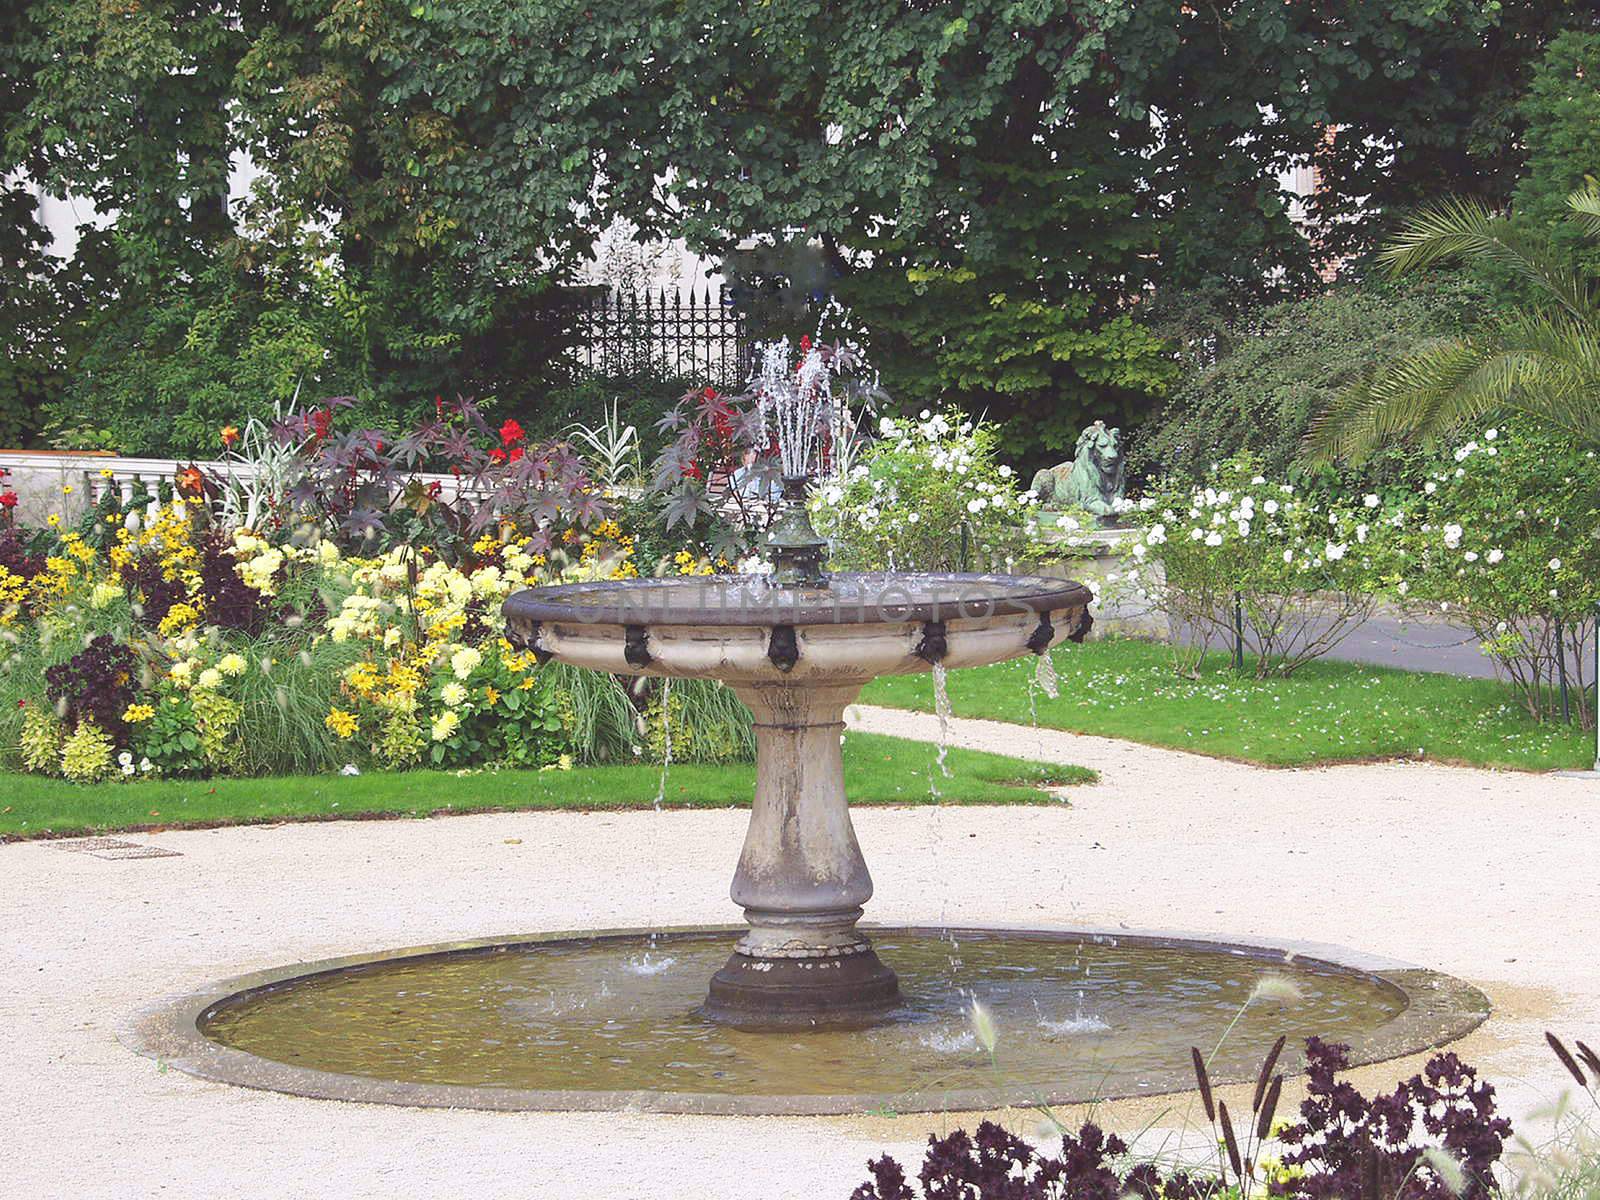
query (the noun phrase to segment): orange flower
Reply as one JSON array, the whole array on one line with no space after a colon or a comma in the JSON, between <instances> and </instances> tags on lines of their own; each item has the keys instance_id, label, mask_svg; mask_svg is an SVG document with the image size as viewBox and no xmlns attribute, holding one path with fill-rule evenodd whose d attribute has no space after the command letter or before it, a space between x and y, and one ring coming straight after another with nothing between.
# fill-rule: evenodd
<instances>
[{"instance_id":1,"label":"orange flower","mask_svg":"<svg viewBox=\"0 0 1600 1200\"><path fill-rule=\"evenodd\" d=\"M220 434L224 446L230 448L240 440L240 433L236 426L231 425L227 425L222 427Z\"/></svg>"}]
</instances>

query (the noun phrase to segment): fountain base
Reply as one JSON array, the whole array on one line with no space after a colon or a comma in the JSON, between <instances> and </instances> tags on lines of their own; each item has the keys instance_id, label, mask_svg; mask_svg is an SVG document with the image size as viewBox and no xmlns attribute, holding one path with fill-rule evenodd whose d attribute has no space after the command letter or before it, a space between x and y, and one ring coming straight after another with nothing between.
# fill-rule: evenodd
<instances>
[{"instance_id":1,"label":"fountain base","mask_svg":"<svg viewBox=\"0 0 1600 1200\"><path fill-rule=\"evenodd\" d=\"M902 1000L896 976L871 949L838 956L794 958L759 958L735 952L712 978L703 1012L720 1023L753 1028L776 1028L854 1025L894 1008Z\"/></svg>"}]
</instances>

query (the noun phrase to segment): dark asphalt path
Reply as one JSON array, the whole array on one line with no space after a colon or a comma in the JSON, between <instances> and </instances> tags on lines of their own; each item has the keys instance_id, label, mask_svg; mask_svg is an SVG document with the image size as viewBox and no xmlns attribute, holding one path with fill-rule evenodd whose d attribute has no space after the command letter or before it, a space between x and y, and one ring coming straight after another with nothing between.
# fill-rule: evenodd
<instances>
[{"instance_id":1,"label":"dark asphalt path","mask_svg":"<svg viewBox=\"0 0 1600 1200\"><path fill-rule=\"evenodd\" d=\"M1429 671L1481 678L1495 678L1494 664L1479 651L1478 639L1470 629L1445 622L1403 620L1387 615L1378 615L1369 619L1330 651L1325 657L1419 671ZM1586 653L1587 667L1581 674L1588 680L1594 677L1592 641ZM1178 635L1188 642L1196 641L1193 629L1179 627ZM1213 638L1212 649L1231 650L1231 639L1221 645Z\"/></svg>"}]
</instances>

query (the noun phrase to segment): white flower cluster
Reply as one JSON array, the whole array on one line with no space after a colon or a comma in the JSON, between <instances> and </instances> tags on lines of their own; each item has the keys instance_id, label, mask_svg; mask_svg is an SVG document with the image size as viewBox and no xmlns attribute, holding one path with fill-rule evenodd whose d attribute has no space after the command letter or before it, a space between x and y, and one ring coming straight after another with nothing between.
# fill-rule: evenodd
<instances>
[{"instance_id":1,"label":"white flower cluster","mask_svg":"<svg viewBox=\"0 0 1600 1200\"><path fill-rule=\"evenodd\" d=\"M898 565L909 565L935 538L959 537L963 524L971 531L1006 529L1009 536L1022 537L1025 512L1036 504L1035 496L1018 488L1014 470L994 461L992 433L961 415L922 411L916 419L884 417L878 422L878 438L849 472L823 485L816 498L816 515L821 529L838 539L866 541L877 549L867 556L879 559L898 558Z\"/></svg>"}]
</instances>

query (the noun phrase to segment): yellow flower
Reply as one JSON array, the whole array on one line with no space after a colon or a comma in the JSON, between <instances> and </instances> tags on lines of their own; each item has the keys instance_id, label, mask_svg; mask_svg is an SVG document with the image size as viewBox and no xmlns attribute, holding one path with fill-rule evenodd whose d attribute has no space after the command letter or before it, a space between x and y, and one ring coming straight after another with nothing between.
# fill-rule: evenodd
<instances>
[{"instance_id":1,"label":"yellow flower","mask_svg":"<svg viewBox=\"0 0 1600 1200\"><path fill-rule=\"evenodd\" d=\"M332 732L342 739L347 739L355 733L359 726L358 718L352 713L336 706L331 708L324 721L325 726Z\"/></svg>"},{"instance_id":2,"label":"yellow flower","mask_svg":"<svg viewBox=\"0 0 1600 1200\"><path fill-rule=\"evenodd\" d=\"M344 674L345 682L361 696L370 696L380 682L377 670L370 662L360 662L349 667Z\"/></svg>"},{"instance_id":3,"label":"yellow flower","mask_svg":"<svg viewBox=\"0 0 1600 1200\"><path fill-rule=\"evenodd\" d=\"M496 704L500 698L500 694L494 686L491 684L485 686L485 695L488 703L491 707Z\"/></svg>"},{"instance_id":4,"label":"yellow flower","mask_svg":"<svg viewBox=\"0 0 1600 1200\"><path fill-rule=\"evenodd\" d=\"M200 617L199 611L193 605L186 602L180 602L172 605L158 626L159 633L166 637L172 637L198 625Z\"/></svg>"},{"instance_id":5,"label":"yellow flower","mask_svg":"<svg viewBox=\"0 0 1600 1200\"><path fill-rule=\"evenodd\" d=\"M105 479L109 479L113 477L114 473L111 468L102 468L99 473L100 477Z\"/></svg>"},{"instance_id":6,"label":"yellow flower","mask_svg":"<svg viewBox=\"0 0 1600 1200\"><path fill-rule=\"evenodd\" d=\"M432 723L431 733L433 741L442 742L449 738L460 726L460 718L454 711L446 710L438 715Z\"/></svg>"},{"instance_id":7,"label":"yellow flower","mask_svg":"<svg viewBox=\"0 0 1600 1200\"><path fill-rule=\"evenodd\" d=\"M62 493L65 495L71 495L74 490L73 486L69 484L62 486Z\"/></svg>"},{"instance_id":8,"label":"yellow flower","mask_svg":"<svg viewBox=\"0 0 1600 1200\"><path fill-rule=\"evenodd\" d=\"M247 662L242 656L236 653L228 653L218 661L217 667L223 675L236 676L244 673L247 667Z\"/></svg>"},{"instance_id":9,"label":"yellow flower","mask_svg":"<svg viewBox=\"0 0 1600 1200\"><path fill-rule=\"evenodd\" d=\"M440 697L446 706L453 708L464 702L468 695L467 690L463 685L455 681L451 681L442 687Z\"/></svg>"},{"instance_id":10,"label":"yellow flower","mask_svg":"<svg viewBox=\"0 0 1600 1200\"><path fill-rule=\"evenodd\" d=\"M139 703L129 704L123 715L123 720L128 723L135 724L151 719L155 714L154 706Z\"/></svg>"},{"instance_id":11,"label":"yellow flower","mask_svg":"<svg viewBox=\"0 0 1600 1200\"><path fill-rule=\"evenodd\" d=\"M51 514L47 519L47 524L52 527L58 527L60 523L61 519L59 514Z\"/></svg>"}]
</instances>

